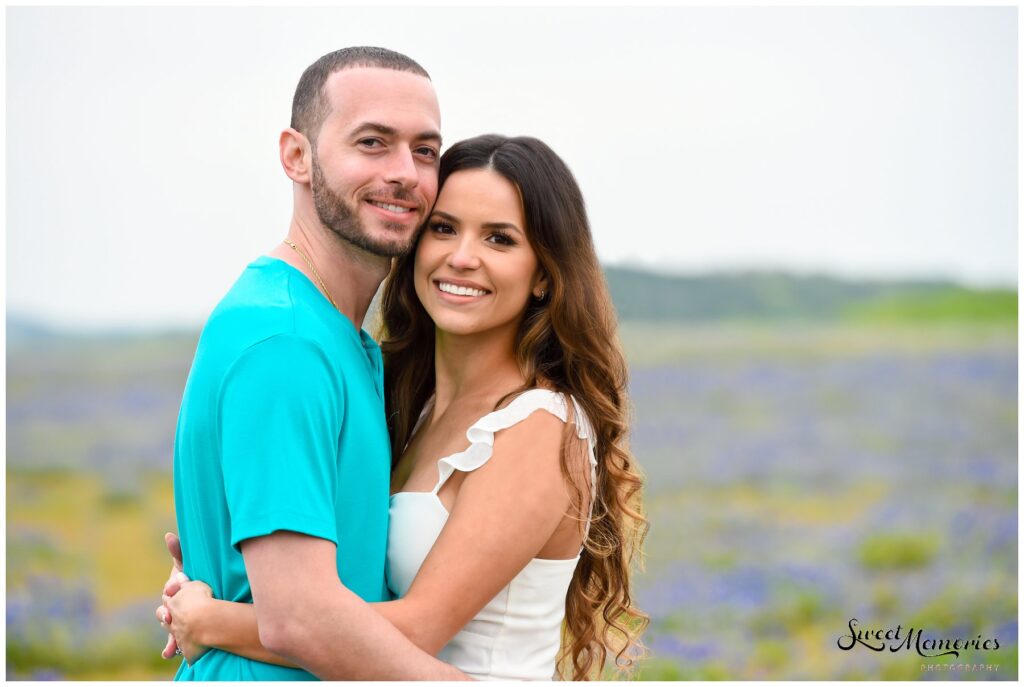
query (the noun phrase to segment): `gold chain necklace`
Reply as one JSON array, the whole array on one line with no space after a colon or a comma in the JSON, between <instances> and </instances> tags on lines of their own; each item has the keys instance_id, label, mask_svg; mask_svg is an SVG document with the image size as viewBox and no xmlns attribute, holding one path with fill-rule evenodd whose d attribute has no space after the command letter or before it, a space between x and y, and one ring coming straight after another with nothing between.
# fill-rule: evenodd
<instances>
[{"instance_id":1,"label":"gold chain necklace","mask_svg":"<svg viewBox=\"0 0 1024 687\"><path fill-rule=\"evenodd\" d=\"M304 261L318 281L321 288L333 307L337 310L338 306L327 288L323 280L310 260L294 243L287 239L284 239L284 243L291 247Z\"/></svg>"}]
</instances>

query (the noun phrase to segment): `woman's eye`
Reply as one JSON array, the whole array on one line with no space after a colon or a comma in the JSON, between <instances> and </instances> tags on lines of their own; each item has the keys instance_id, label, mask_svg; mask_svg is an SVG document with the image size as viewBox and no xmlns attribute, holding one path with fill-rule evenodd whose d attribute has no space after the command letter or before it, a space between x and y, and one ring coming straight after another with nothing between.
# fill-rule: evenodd
<instances>
[{"instance_id":1,"label":"woman's eye","mask_svg":"<svg viewBox=\"0 0 1024 687\"><path fill-rule=\"evenodd\" d=\"M515 245L515 242L509 235L502 232L496 232L490 236L488 240L494 243L505 246L510 246Z\"/></svg>"},{"instance_id":2,"label":"woman's eye","mask_svg":"<svg viewBox=\"0 0 1024 687\"><path fill-rule=\"evenodd\" d=\"M454 229L448 224L441 222L435 222L430 224L430 228L433 232L437 233L446 234L454 234Z\"/></svg>"}]
</instances>

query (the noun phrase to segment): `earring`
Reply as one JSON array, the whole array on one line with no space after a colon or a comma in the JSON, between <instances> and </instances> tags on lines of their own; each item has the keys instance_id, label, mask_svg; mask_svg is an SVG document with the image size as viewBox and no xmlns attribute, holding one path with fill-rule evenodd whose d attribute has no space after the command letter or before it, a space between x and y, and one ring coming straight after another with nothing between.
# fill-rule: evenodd
<instances>
[{"instance_id":1,"label":"earring","mask_svg":"<svg viewBox=\"0 0 1024 687\"><path fill-rule=\"evenodd\" d=\"M535 296L535 299L539 301L543 301L546 295L546 290L542 289L539 294Z\"/></svg>"}]
</instances>

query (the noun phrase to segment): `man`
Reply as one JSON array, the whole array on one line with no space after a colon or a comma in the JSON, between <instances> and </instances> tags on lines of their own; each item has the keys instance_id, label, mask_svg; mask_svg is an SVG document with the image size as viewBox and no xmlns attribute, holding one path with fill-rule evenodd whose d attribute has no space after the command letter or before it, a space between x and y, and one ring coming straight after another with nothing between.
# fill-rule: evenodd
<instances>
[{"instance_id":1,"label":"man","mask_svg":"<svg viewBox=\"0 0 1024 687\"><path fill-rule=\"evenodd\" d=\"M183 663L175 679L430 679L462 679L464 675L420 650L366 603L388 598L384 580L390 455L384 415L381 352L360 325L393 257L407 251L436 197L441 115L428 73L406 56L378 48L347 48L324 56L305 71L296 90L291 125L280 136L280 162L294 183L294 211L286 240L268 255L251 263L205 324L185 391L176 433L174 471L176 510L187 576L209 583L216 598L253 603L263 646L306 670L302 671L250 660L211 649L190 666Z\"/></svg>"}]
</instances>

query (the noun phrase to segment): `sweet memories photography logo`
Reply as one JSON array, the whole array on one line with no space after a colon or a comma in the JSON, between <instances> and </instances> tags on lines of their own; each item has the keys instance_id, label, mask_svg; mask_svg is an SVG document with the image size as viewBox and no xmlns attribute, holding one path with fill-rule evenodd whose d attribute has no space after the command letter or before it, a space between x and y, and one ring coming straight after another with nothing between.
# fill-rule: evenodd
<instances>
[{"instance_id":1,"label":"sweet memories photography logo","mask_svg":"<svg viewBox=\"0 0 1024 687\"><path fill-rule=\"evenodd\" d=\"M836 643L841 650L849 651L859 644L875 652L881 652L888 648L891 652L916 650L917 654L926 658L949 656L959 658L961 650L971 650L988 651L997 650L1001 647L997 638L985 638L980 634L975 638L924 638L924 629L910 627L904 634L902 624L894 628L872 629L860 629L858 619L852 618L849 622L849 633L840 636Z\"/></svg>"}]
</instances>

